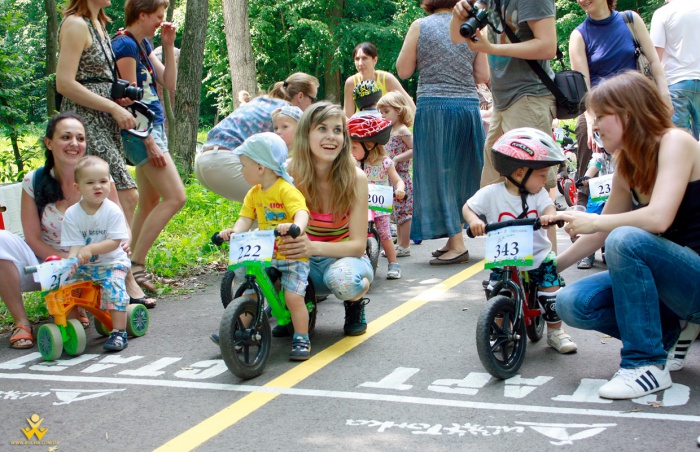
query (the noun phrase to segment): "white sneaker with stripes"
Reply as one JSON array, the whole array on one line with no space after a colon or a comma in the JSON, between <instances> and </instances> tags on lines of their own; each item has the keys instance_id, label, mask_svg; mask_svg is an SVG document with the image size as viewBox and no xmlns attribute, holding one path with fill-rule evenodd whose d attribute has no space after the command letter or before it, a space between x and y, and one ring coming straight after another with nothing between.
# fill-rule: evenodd
<instances>
[{"instance_id":1,"label":"white sneaker with stripes","mask_svg":"<svg viewBox=\"0 0 700 452\"><path fill-rule=\"evenodd\" d=\"M599 388L599 396L603 398L612 399L631 399L640 397L669 388L672 384L669 370L665 365L663 369L655 365L641 367L628 369L620 368L610 381Z\"/></svg>"}]
</instances>

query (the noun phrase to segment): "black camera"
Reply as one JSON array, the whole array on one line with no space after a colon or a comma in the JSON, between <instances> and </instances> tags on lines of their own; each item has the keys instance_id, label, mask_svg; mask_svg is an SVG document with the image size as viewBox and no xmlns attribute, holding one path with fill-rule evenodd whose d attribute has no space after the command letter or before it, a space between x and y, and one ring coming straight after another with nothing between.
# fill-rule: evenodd
<instances>
[{"instance_id":1,"label":"black camera","mask_svg":"<svg viewBox=\"0 0 700 452\"><path fill-rule=\"evenodd\" d=\"M128 98L134 101L140 101L143 97L143 89L135 86L131 86L130 82L121 79L117 79L117 80L113 82L111 89L111 97L114 99L124 98Z\"/></svg>"},{"instance_id":2,"label":"black camera","mask_svg":"<svg viewBox=\"0 0 700 452\"><path fill-rule=\"evenodd\" d=\"M460 27L459 31L461 36L475 41L477 40L476 33L480 29L491 24L489 11L486 9L480 9L474 4L470 10L468 11L470 16Z\"/></svg>"}]
</instances>

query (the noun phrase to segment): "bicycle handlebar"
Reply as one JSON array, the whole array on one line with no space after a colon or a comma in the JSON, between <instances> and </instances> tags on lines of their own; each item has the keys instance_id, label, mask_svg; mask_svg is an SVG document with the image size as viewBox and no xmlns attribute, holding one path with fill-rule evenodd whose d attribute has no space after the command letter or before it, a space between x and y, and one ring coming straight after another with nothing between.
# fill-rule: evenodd
<instances>
[{"instance_id":1,"label":"bicycle handlebar","mask_svg":"<svg viewBox=\"0 0 700 452\"><path fill-rule=\"evenodd\" d=\"M289 229L288 233L286 234L294 238L298 237L301 233L299 226L295 224L292 224ZM224 243L224 240L220 237L218 231L212 235L211 240L215 245L220 246ZM275 237L278 237L282 235L275 228L274 233Z\"/></svg>"},{"instance_id":2,"label":"bicycle handlebar","mask_svg":"<svg viewBox=\"0 0 700 452\"><path fill-rule=\"evenodd\" d=\"M485 231L486 233L507 227L516 226L526 226L533 225L533 229L536 230L540 229L542 226L539 218L526 218L522 219L518 219L510 220L494 223L486 224ZM467 236L471 238L475 238L468 225L466 229ZM565 223L562 219L554 223L552 223L560 227L563 227Z\"/></svg>"}]
</instances>

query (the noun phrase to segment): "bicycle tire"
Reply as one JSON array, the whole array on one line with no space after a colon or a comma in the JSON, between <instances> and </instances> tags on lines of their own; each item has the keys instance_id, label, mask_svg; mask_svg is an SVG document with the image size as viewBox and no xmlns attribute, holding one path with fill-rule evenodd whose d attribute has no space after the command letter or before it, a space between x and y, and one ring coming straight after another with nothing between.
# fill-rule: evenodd
<instances>
[{"instance_id":1,"label":"bicycle tire","mask_svg":"<svg viewBox=\"0 0 700 452\"><path fill-rule=\"evenodd\" d=\"M566 202L569 207L573 206L577 204L578 196L578 192L576 187L574 181L570 179L566 179L563 183L563 187L564 191L563 196Z\"/></svg>"},{"instance_id":2,"label":"bicycle tire","mask_svg":"<svg viewBox=\"0 0 700 452\"><path fill-rule=\"evenodd\" d=\"M476 342L478 354L481 362L485 369L494 377L500 379L512 378L518 372L523 362L527 344L524 320L517 318L515 308L516 304L513 299L502 295L498 295L489 300L489 306L480 315L477 323L476 334ZM500 322L496 320L500 318Z\"/></svg>"},{"instance_id":3,"label":"bicycle tire","mask_svg":"<svg viewBox=\"0 0 700 452\"><path fill-rule=\"evenodd\" d=\"M381 250L381 243L378 232L374 228L371 232L371 236L367 237L367 242L366 251L371 263L374 274L376 274L380 254Z\"/></svg>"},{"instance_id":4,"label":"bicycle tire","mask_svg":"<svg viewBox=\"0 0 700 452\"><path fill-rule=\"evenodd\" d=\"M222 357L228 369L239 378L246 380L254 378L262 374L268 361L271 345L271 331L267 315L263 313L261 322L257 325L252 324L246 327L242 324L241 316L247 314L254 319L259 308L259 302L247 296L242 296L232 301L226 309L221 319L219 331L219 343ZM239 350L235 350L238 345Z\"/></svg>"},{"instance_id":5,"label":"bicycle tire","mask_svg":"<svg viewBox=\"0 0 700 452\"><path fill-rule=\"evenodd\" d=\"M222 280L220 288L220 295L222 304L224 308L228 308L227 307L233 299L234 289L233 291L233 286L235 278L235 272L228 270L225 274Z\"/></svg>"},{"instance_id":6,"label":"bicycle tire","mask_svg":"<svg viewBox=\"0 0 700 452\"><path fill-rule=\"evenodd\" d=\"M544 320L541 315L531 318L531 324L526 326L526 332L529 339L533 342L538 342L542 338L546 322Z\"/></svg>"}]
</instances>

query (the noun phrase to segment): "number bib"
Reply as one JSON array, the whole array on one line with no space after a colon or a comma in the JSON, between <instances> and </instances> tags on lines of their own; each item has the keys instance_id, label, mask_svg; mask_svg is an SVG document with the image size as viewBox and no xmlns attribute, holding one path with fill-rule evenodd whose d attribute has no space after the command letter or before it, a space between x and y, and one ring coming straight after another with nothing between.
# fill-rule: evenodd
<instances>
[{"instance_id":1,"label":"number bib","mask_svg":"<svg viewBox=\"0 0 700 452\"><path fill-rule=\"evenodd\" d=\"M589 180L589 184L591 201L594 202L606 201L610 195L612 186L613 174L609 174L604 176L593 178Z\"/></svg>"},{"instance_id":2,"label":"number bib","mask_svg":"<svg viewBox=\"0 0 700 452\"><path fill-rule=\"evenodd\" d=\"M230 268L240 266L248 262L256 262L265 267L269 267L274 253L275 236L273 230L268 230L264 231L256 231L234 234L230 238L230 255L229 264Z\"/></svg>"},{"instance_id":3,"label":"number bib","mask_svg":"<svg viewBox=\"0 0 700 452\"><path fill-rule=\"evenodd\" d=\"M533 226L512 226L492 231L487 233L485 247L486 262L485 269L509 266L529 266L533 264L533 235L534 231Z\"/></svg>"},{"instance_id":4,"label":"number bib","mask_svg":"<svg viewBox=\"0 0 700 452\"><path fill-rule=\"evenodd\" d=\"M42 291L49 291L57 289L59 286L63 285L68 278L70 269L79 262L77 258L70 258L46 262L36 266L36 272L33 277L35 281L40 283Z\"/></svg>"},{"instance_id":5,"label":"number bib","mask_svg":"<svg viewBox=\"0 0 700 452\"><path fill-rule=\"evenodd\" d=\"M368 184L369 192L368 197L369 209L380 212L391 213L393 205L393 187L386 185Z\"/></svg>"},{"instance_id":6,"label":"number bib","mask_svg":"<svg viewBox=\"0 0 700 452\"><path fill-rule=\"evenodd\" d=\"M559 141L563 140L564 136L565 136L564 131L565 130L561 127L558 127L554 129L553 134L554 136L556 141Z\"/></svg>"}]
</instances>

